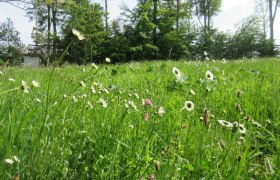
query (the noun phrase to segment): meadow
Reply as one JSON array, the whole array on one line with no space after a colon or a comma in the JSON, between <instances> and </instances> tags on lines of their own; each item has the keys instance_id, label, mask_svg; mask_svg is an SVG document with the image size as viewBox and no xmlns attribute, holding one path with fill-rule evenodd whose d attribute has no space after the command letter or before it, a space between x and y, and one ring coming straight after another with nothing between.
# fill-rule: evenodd
<instances>
[{"instance_id":1,"label":"meadow","mask_svg":"<svg viewBox=\"0 0 280 180\"><path fill-rule=\"evenodd\" d=\"M276 58L262 59L206 62L192 61L170 61L134 62L126 64L111 64L80 66L69 66L53 68L1 67L0 76L0 175L1 179L144 179L280 179L280 60Z\"/></svg>"}]
</instances>

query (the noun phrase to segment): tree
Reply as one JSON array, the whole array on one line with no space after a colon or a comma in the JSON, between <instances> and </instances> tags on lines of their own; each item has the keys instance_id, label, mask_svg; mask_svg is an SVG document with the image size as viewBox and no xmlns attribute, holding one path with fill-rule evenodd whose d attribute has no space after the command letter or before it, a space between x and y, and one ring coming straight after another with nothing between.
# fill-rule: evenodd
<instances>
[{"instance_id":1,"label":"tree","mask_svg":"<svg viewBox=\"0 0 280 180\"><path fill-rule=\"evenodd\" d=\"M13 65L18 64L20 64L23 59L22 52L23 45L20 40L19 35L19 33L15 28L12 21L8 18L7 21L0 24L0 64L2 60L4 62L8 61L8 63Z\"/></svg>"},{"instance_id":2,"label":"tree","mask_svg":"<svg viewBox=\"0 0 280 180\"><path fill-rule=\"evenodd\" d=\"M276 15L279 3L279 0L268 0L269 8L269 21L270 25L269 23L270 31L270 40L273 41L274 41L274 22Z\"/></svg>"},{"instance_id":3,"label":"tree","mask_svg":"<svg viewBox=\"0 0 280 180\"><path fill-rule=\"evenodd\" d=\"M197 16L198 20L201 25L203 29L204 41L204 50L208 51L208 50L210 46L210 41L211 33L210 35L211 29L212 17L216 15L220 10L222 0L192 0L192 2L194 9L195 15ZM200 18L204 18L202 22Z\"/></svg>"}]
</instances>

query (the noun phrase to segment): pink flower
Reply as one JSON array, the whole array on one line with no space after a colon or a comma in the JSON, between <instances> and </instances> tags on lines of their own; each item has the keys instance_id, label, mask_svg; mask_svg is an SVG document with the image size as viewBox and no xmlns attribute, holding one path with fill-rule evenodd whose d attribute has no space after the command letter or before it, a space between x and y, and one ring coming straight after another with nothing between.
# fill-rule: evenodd
<instances>
[{"instance_id":1,"label":"pink flower","mask_svg":"<svg viewBox=\"0 0 280 180\"><path fill-rule=\"evenodd\" d=\"M147 121L148 121L149 117L148 113L146 111L144 114L144 120Z\"/></svg>"},{"instance_id":2,"label":"pink flower","mask_svg":"<svg viewBox=\"0 0 280 180\"><path fill-rule=\"evenodd\" d=\"M142 99L142 103L143 107L144 105L148 105L153 106L152 100L147 98L146 99Z\"/></svg>"}]
</instances>

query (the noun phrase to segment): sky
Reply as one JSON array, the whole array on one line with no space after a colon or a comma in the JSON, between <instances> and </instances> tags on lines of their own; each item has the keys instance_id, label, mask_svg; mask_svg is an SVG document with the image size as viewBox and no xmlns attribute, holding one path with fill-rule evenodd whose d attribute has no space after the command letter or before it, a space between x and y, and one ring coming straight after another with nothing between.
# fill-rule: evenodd
<instances>
[{"instance_id":1,"label":"sky","mask_svg":"<svg viewBox=\"0 0 280 180\"><path fill-rule=\"evenodd\" d=\"M220 30L227 32L234 32L236 28L238 22L252 14L254 10L254 0L222 0L222 4L221 11L218 16L214 17L214 27L216 27ZM0 22L6 21L7 18L10 17L14 24L16 30L20 32L20 37L23 43L27 45L28 44L32 44L32 39L30 38L32 31L32 29L36 22L29 22L29 19L25 16L25 12L22 10L14 7L6 3L1 2L0 5ZM113 19L119 16L121 11L119 7L124 4L131 8L135 7L136 3L136 0L108 0L109 19ZM280 41L280 9L275 20L275 37L278 42ZM99 2L104 5L104 0L91 0L94 2Z\"/></svg>"}]
</instances>

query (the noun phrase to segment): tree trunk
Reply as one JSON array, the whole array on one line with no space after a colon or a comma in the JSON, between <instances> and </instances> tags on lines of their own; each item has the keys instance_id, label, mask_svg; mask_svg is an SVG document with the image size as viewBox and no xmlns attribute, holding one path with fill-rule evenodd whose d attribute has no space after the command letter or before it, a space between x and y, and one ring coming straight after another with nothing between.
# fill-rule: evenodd
<instances>
[{"instance_id":1,"label":"tree trunk","mask_svg":"<svg viewBox=\"0 0 280 180\"><path fill-rule=\"evenodd\" d=\"M268 0L269 4L269 20L270 26L269 24L270 34L270 40L273 41L274 41L274 22L277 11L278 6L279 2L279 0L275 0L277 1L275 3L273 8L273 0ZM274 11L273 9L274 7Z\"/></svg>"},{"instance_id":2,"label":"tree trunk","mask_svg":"<svg viewBox=\"0 0 280 180\"><path fill-rule=\"evenodd\" d=\"M52 17L53 33L53 37L54 35L53 42L53 53L55 59L56 57L56 52L57 46L56 48L57 38L57 0L54 0L52 6Z\"/></svg>"},{"instance_id":3,"label":"tree trunk","mask_svg":"<svg viewBox=\"0 0 280 180\"><path fill-rule=\"evenodd\" d=\"M48 61L47 59L47 64L49 64L50 52L50 47L51 49L50 45L51 37L49 36L51 36L50 32L51 26L51 20L50 13L51 9L50 5L47 5L47 11L48 13L47 22L48 20L47 25L47 57Z\"/></svg>"},{"instance_id":4,"label":"tree trunk","mask_svg":"<svg viewBox=\"0 0 280 180\"><path fill-rule=\"evenodd\" d=\"M109 30L108 25L108 7L107 0L105 0L105 24L106 32L108 33Z\"/></svg>"},{"instance_id":5,"label":"tree trunk","mask_svg":"<svg viewBox=\"0 0 280 180\"><path fill-rule=\"evenodd\" d=\"M180 0L177 0L177 2L176 7L177 5L176 9L177 13L176 14L176 30L178 33L179 29L179 21L180 7Z\"/></svg>"},{"instance_id":6,"label":"tree trunk","mask_svg":"<svg viewBox=\"0 0 280 180\"><path fill-rule=\"evenodd\" d=\"M157 22L157 15L158 11L157 13L158 9L157 11L158 7L158 0L153 0L153 23L155 26L155 28L153 30L153 41L154 45L156 44L157 40L157 31L156 33L157 25L158 25Z\"/></svg>"}]
</instances>

